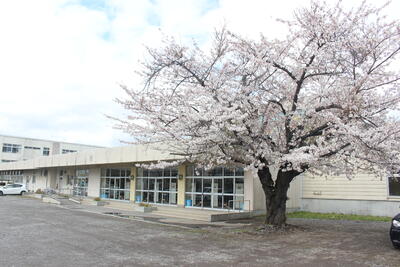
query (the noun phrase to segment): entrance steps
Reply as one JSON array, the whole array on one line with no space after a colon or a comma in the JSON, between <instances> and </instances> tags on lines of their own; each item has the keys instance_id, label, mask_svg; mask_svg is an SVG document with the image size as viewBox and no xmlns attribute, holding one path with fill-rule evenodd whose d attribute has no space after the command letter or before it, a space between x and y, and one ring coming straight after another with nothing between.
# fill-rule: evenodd
<instances>
[{"instance_id":1,"label":"entrance steps","mask_svg":"<svg viewBox=\"0 0 400 267\"><path fill-rule=\"evenodd\" d=\"M247 218L255 215L250 212L232 212L216 210L212 210L191 208L185 208L181 207L151 204L151 206L157 208L146 215L149 216L155 216L194 220L210 222L220 221L224 221L232 219ZM140 212L136 209L139 205L138 204L129 202L119 201L107 200L107 204L105 207L118 210L124 211L135 212ZM88 205L93 205L94 201L91 199L83 199L81 204Z\"/></svg>"},{"instance_id":2,"label":"entrance steps","mask_svg":"<svg viewBox=\"0 0 400 267\"><path fill-rule=\"evenodd\" d=\"M222 213L213 211L188 208L173 207L157 206L157 210L153 211L152 214L160 216L173 217L175 218L188 219L211 222L211 217L213 214Z\"/></svg>"}]
</instances>

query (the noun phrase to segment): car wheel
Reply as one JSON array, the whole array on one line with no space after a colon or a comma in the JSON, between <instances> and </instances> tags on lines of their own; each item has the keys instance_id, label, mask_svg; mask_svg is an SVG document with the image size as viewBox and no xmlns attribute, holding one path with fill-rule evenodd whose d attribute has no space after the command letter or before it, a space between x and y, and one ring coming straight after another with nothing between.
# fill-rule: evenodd
<instances>
[{"instance_id":1,"label":"car wheel","mask_svg":"<svg viewBox=\"0 0 400 267\"><path fill-rule=\"evenodd\" d=\"M3 196L3 192L1 190L0 192L0 196Z\"/></svg>"},{"instance_id":2,"label":"car wheel","mask_svg":"<svg viewBox=\"0 0 400 267\"><path fill-rule=\"evenodd\" d=\"M21 191L20 195L22 196L25 195L26 191Z\"/></svg>"},{"instance_id":3,"label":"car wheel","mask_svg":"<svg viewBox=\"0 0 400 267\"><path fill-rule=\"evenodd\" d=\"M400 245L393 243L392 244L395 249L400 249Z\"/></svg>"}]
</instances>

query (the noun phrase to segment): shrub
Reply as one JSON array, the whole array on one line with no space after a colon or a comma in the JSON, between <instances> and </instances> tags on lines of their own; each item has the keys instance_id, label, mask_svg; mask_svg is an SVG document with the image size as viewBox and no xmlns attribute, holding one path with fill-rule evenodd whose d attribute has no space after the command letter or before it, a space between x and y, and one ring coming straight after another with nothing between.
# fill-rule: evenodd
<instances>
[{"instance_id":1,"label":"shrub","mask_svg":"<svg viewBox=\"0 0 400 267\"><path fill-rule=\"evenodd\" d=\"M44 193L40 188L38 189L37 189L35 193L38 194L44 194Z\"/></svg>"},{"instance_id":2,"label":"shrub","mask_svg":"<svg viewBox=\"0 0 400 267\"><path fill-rule=\"evenodd\" d=\"M95 196L94 201L101 201L101 198L100 197L96 197Z\"/></svg>"}]
</instances>

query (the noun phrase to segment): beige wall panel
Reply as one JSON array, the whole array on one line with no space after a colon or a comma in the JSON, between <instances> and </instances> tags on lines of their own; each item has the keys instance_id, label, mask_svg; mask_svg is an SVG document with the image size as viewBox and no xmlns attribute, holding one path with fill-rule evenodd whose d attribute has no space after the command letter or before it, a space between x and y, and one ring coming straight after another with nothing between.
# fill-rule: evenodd
<instances>
[{"instance_id":1,"label":"beige wall panel","mask_svg":"<svg viewBox=\"0 0 400 267\"><path fill-rule=\"evenodd\" d=\"M133 176L134 178L133 180L131 179L130 186L130 200L131 202L135 202L136 190L136 185L137 173L137 169L136 167L132 167L131 170L131 177Z\"/></svg>"},{"instance_id":2,"label":"beige wall panel","mask_svg":"<svg viewBox=\"0 0 400 267\"><path fill-rule=\"evenodd\" d=\"M177 203L178 206L185 206L185 188L186 170L186 166L184 165L182 165L178 167L178 184ZM181 174L183 178L181 179L179 179L179 178Z\"/></svg>"},{"instance_id":3,"label":"beige wall panel","mask_svg":"<svg viewBox=\"0 0 400 267\"><path fill-rule=\"evenodd\" d=\"M296 177L295 177L293 181L290 184L290 186L288 192L288 199L286 205L287 209L299 209L301 206L301 194L302 194L301 190L301 186L303 177L301 175Z\"/></svg>"},{"instance_id":4,"label":"beige wall panel","mask_svg":"<svg viewBox=\"0 0 400 267\"><path fill-rule=\"evenodd\" d=\"M359 174L350 180L344 176L319 176L305 175L302 187L303 198L312 198L335 199L379 200L387 200L387 179L382 179L369 174Z\"/></svg>"}]
</instances>

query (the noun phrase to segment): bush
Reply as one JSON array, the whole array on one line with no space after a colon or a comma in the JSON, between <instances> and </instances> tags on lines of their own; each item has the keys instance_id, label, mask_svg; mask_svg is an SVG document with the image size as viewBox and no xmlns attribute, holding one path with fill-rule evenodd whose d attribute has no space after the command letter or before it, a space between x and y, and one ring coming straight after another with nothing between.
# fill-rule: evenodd
<instances>
[{"instance_id":1,"label":"bush","mask_svg":"<svg viewBox=\"0 0 400 267\"><path fill-rule=\"evenodd\" d=\"M151 207L151 205L150 204L141 202L140 204L139 202L139 206L144 207Z\"/></svg>"},{"instance_id":2,"label":"bush","mask_svg":"<svg viewBox=\"0 0 400 267\"><path fill-rule=\"evenodd\" d=\"M40 188L38 189L37 189L35 193L38 194L44 194L44 193Z\"/></svg>"},{"instance_id":3,"label":"bush","mask_svg":"<svg viewBox=\"0 0 400 267\"><path fill-rule=\"evenodd\" d=\"M101 201L101 198L100 197L96 197L95 196L94 201Z\"/></svg>"}]
</instances>

